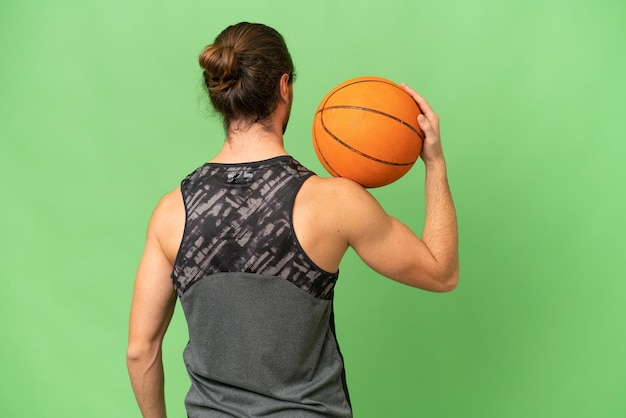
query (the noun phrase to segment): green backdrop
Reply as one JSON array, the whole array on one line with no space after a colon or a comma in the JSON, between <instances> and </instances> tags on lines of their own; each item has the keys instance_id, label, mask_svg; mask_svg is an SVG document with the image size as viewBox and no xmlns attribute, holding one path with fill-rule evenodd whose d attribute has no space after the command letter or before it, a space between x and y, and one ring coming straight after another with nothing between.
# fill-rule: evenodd
<instances>
[{"instance_id":1,"label":"green backdrop","mask_svg":"<svg viewBox=\"0 0 626 418\"><path fill-rule=\"evenodd\" d=\"M459 288L451 294L432 294L399 285L368 270L352 252L345 258L336 294L336 320L356 417L626 417L626 364L625 183L626 6L619 0L577 1L460 1L392 0L381 2L319 0L314 2L260 1L87 1L72 0L20 2L9 0L0 4L0 175L2 198L0 224L2 299L0 306L0 417L139 417L125 368L127 320L133 282L150 213L160 197L218 150L223 140L222 124L210 114L201 87L196 55L224 26L244 20L267 23L284 33L298 71L292 117L286 138L288 150L306 165L326 176L312 149L310 131L314 110L325 93L341 81L361 75L375 75L410 84L427 98L440 115L451 184L459 216L462 272ZM388 211L420 232L423 219L423 167L420 163L397 183L372 191ZM184 417L183 398L188 387L181 354L187 339L184 320L178 309L163 347L169 416Z\"/></svg>"}]
</instances>

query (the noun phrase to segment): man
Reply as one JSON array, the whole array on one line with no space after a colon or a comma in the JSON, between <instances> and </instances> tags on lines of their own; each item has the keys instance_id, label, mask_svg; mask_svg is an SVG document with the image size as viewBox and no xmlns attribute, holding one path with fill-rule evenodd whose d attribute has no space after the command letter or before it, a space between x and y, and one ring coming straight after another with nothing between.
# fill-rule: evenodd
<instances>
[{"instance_id":1,"label":"man","mask_svg":"<svg viewBox=\"0 0 626 418\"><path fill-rule=\"evenodd\" d=\"M459 273L456 217L446 175L446 165L440 141L438 117L425 100L407 85L402 85L424 112L417 122L426 134L421 155L425 168L426 219L421 239L400 221L388 215L366 189L347 179L318 177L294 160L284 149L283 138L292 106L294 67L282 36L271 27L243 22L226 28L199 56L205 83L212 105L223 117L227 140L219 153L184 179L179 188L167 194L158 204L149 223L145 250L137 273L131 311L127 361L133 389L144 417L165 417L161 345L178 297L189 327L190 339L183 356L192 384L185 401L189 417L352 417L341 352L336 341L332 310L333 289L338 276L339 264L348 247L352 247L368 266L382 275L405 284L430 291L450 291L456 287Z\"/></svg>"}]
</instances>

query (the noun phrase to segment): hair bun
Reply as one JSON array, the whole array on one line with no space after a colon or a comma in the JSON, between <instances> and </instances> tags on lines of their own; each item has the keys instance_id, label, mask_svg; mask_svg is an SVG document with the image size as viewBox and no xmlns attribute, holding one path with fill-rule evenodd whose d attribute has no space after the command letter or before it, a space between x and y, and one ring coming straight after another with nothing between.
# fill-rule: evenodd
<instances>
[{"instance_id":1,"label":"hair bun","mask_svg":"<svg viewBox=\"0 0 626 418\"><path fill-rule=\"evenodd\" d=\"M238 81L240 76L238 65L237 54L233 46L229 45L217 45L213 44L206 47L199 56L199 64L204 70L204 76L209 88L212 92L221 92L233 86Z\"/></svg>"},{"instance_id":2,"label":"hair bun","mask_svg":"<svg viewBox=\"0 0 626 418\"><path fill-rule=\"evenodd\" d=\"M281 100L280 83L284 74L290 74L289 83L293 82L294 66L282 35L272 28L262 24L240 22L223 30L212 43L205 47L199 55L199 63L203 71L204 85L214 110L223 116L224 127L228 131L230 123L235 120L245 121L250 123L267 122Z\"/></svg>"}]
</instances>

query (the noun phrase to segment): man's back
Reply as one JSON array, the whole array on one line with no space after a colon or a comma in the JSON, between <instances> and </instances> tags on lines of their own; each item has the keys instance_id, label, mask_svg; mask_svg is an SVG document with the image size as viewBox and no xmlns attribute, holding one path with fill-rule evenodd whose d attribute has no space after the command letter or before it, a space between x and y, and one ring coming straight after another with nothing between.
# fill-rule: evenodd
<instances>
[{"instance_id":1,"label":"man's back","mask_svg":"<svg viewBox=\"0 0 626 418\"><path fill-rule=\"evenodd\" d=\"M218 416L351 417L351 412L342 359L335 335L332 300L337 274L326 272L315 265L302 250L292 228L293 203L303 182L313 174L286 155L259 162L238 164L205 164L180 183L186 216L184 232L171 277L183 307L189 330L189 342L184 352L185 363L192 383L185 401L189 416L209 417Z\"/></svg>"}]
</instances>

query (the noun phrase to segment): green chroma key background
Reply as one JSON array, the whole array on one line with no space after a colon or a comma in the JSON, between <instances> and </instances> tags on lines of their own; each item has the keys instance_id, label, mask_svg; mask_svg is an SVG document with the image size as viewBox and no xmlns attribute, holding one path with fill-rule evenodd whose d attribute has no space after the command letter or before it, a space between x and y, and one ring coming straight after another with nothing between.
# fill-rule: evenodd
<instances>
[{"instance_id":1,"label":"green chroma key background","mask_svg":"<svg viewBox=\"0 0 626 418\"><path fill-rule=\"evenodd\" d=\"M286 140L287 148L298 160L325 176L311 145L311 122L319 100L336 84L356 76L375 75L410 84L428 99L442 119L442 134L460 226L461 282L456 292L440 295L408 288L376 275L350 252L343 263L336 293L336 320L356 417L512 418L543 417L626 417L626 276L624 265L626 226L626 131L624 127L626 8L620 1L395 1L377 2L319 0L314 2L106 1L4 1L0 7L0 178L3 195L0 234L3 302L0 307L0 417L134 417L139 416L125 370L127 321L132 285L151 211L161 196L218 150L224 138L220 121L211 115L201 85L197 54L227 25L244 20L270 24L285 36L296 64L295 101ZM423 221L423 167L421 160L402 180L373 192L387 211L420 232ZM178 308L164 343L167 400L170 417L184 417L183 398L189 386L181 355L187 336L182 314Z\"/></svg>"}]
</instances>

